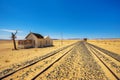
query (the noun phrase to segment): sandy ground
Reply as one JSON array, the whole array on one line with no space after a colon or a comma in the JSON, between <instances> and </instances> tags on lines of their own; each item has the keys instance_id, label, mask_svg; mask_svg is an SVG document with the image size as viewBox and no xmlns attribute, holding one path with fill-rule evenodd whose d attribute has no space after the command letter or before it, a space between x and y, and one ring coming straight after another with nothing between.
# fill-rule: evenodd
<instances>
[{"instance_id":1,"label":"sandy ground","mask_svg":"<svg viewBox=\"0 0 120 80\"><path fill-rule=\"evenodd\" d=\"M13 49L13 45L12 41L0 41L0 69L2 69L9 66L9 65L25 61L26 60L30 60L38 56L41 56L46 54L59 48L73 43L77 41L78 40L71 40L67 41L69 40L64 40L62 45L60 40L54 40L53 43L54 46L53 47L39 48L34 48L26 49L12 50Z\"/></svg>"},{"instance_id":2,"label":"sandy ground","mask_svg":"<svg viewBox=\"0 0 120 80\"><path fill-rule=\"evenodd\" d=\"M106 68L106 66L120 79L120 62L114 59L114 58L108 55L107 54L102 52L102 51L100 51L100 50L95 48L95 47L92 47L92 49L89 47L87 46L89 50L92 54L93 55L95 60L97 60L97 62L98 64L101 65L102 70L104 70L105 73L111 80L116 80L115 76L112 75L111 72ZM101 61L104 62L104 64L101 63ZM96 55L98 56L96 57ZM97 57L99 57L99 59ZM101 59L101 61L99 59ZM106 66L104 64L106 64ZM96 52L96 51L98 51Z\"/></svg>"},{"instance_id":3,"label":"sandy ground","mask_svg":"<svg viewBox=\"0 0 120 80\"><path fill-rule=\"evenodd\" d=\"M55 62L53 61L57 61L56 60L60 58L58 57L60 57L70 50L73 46L71 46L61 51L56 54L45 59L40 61L37 63L28 67L21 70L20 70L14 74L13 74L3 80L10 80L8 79L17 80L30 80L38 74L43 71L50 65L53 63Z\"/></svg>"},{"instance_id":4,"label":"sandy ground","mask_svg":"<svg viewBox=\"0 0 120 80\"><path fill-rule=\"evenodd\" d=\"M60 63L57 63L51 67L48 71L44 72L43 74L36 78L38 79L35 80L113 80L108 78L108 76L107 78L104 72L101 67L100 67L96 61L91 55L92 54L88 54L88 52L85 47L81 44L82 45L77 46L68 54L62 58L63 59L58 62Z\"/></svg>"},{"instance_id":5,"label":"sandy ground","mask_svg":"<svg viewBox=\"0 0 120 80\"><path fill-rule=\"evenodd\" d=\"M89 50L90 48L85 47L83 43L80 43L80 45L77 45L66 55L46 71L42 74L37 77L36 80L117 80L113 77L110 76L112 75L101 62L97 58L92 52L88 52L91 50ZM71 44L77 42L77 40L64 40L62 44L60 40L54 40L54 45L53 47L39 48L22 49L16 50L12 50L12 47L13 45L11 41L0 41L0 70L4 69L4 68L8 67L12 64L23 62L25 61L34 59L36 57L44 55L50 52L60 48ZM48 58L42 62L39 63L29 67L25 69L21 70L7 78L4 80L10 80L8 79L13 78L13 80L24 80L23 77L29 80L34 76L39 73L39 71L43 69L48 66L51 62L52 60L54 63L54 59L56 59L60 56L63 55L64 51L63 52L59 52L61 53ZM98 46L100 47L116 53L119 54L120 50L119 48L120 46L120 40L89 40L88 42ZM97 54L95 51L95 53L100 57L102 61L104 61L106 65L110 68L118 75L120 75L120 63L116 61L111 57L98 50ZM28 79L28 73L31 78L29 77ZM94 50L93 51L94 53ZM18 78L20 79L17 79Z\"/></svg>"},{"instance_id":6,"label":"sandy ground","mask_svg":"<svg viewBox=\"0 0 120 80\"><path fill-rule=\"evenodd\" d=\"M102 48L110 51L116 53L120 55L120 39L115 39L117 40L114 39L110 39L112 40L88 40L89 43L93 44Z\"/></svg>"}]
</instances>

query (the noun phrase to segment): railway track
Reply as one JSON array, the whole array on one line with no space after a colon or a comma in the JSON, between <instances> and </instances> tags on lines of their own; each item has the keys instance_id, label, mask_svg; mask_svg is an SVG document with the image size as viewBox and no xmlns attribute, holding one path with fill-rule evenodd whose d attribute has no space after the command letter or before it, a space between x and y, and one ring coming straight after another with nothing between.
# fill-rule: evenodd
<instances>
[{"instance_id":1,"label":"railway track","mask_svg":"<svg viewBox=\"0 0 120 80\"><path fill-rule=\"evenodd\" d=\"M112 78L113 76L115 80L120 80L120 61L118 60L120 60L119 56L117 57L115 56L117 55L111 52L98 47L89 43L84 43L89 50L89 52L90 50L92 54L93 52L93 54L99 61L100 63L101 61L102 65L104 65L107 70L112 74ZM107 72L106 74L108 74Z\"/></svg>"},{"instance_id":2,"label":"railway track","mask_svg":"<svg viewBox=\"0 0 120 80\"><path fill-rule=\"evenodd\" d=\"M44 80L44 79L41 79L42 76L47 79L45 79L46 80L51 80L62 79L67 78L65 79L80 80L86 80L90 79L99 80L120 80L120 63L117 59L116 61L116 57L109 55L107 55L112 53L105 53L105 51L104 50L94 46L94 45L86 43L81 41L62 48L53 52L50 53L44 56L41 57L43 58L36 58L38 59L32 62L28 65L23 66L17 69L16 69L10 73L10 72L7 74L1 77L0 80L2 79L3 80L40 80L38 79ZM55 66L58 65L59 63L59 66ZM78 75L80 76L75 76ZM72 76L71 78L69 77ZM112 55L114 55L113 53ZM57 71L57 75L56 73ZM45 73L46 75L44 75ZM47 77L45 76L47 75Z\"/></svg>"},{"instance_id":3,"label":"railway track","mask_svg":"<svg viewBox=\"0 0 120 80\"><path fill-rule=\"evenodd\" d=\"M114 63L114 66L115 66L116 63L116 66L120 68L119 61L118 61L112 57L102 52L103 53L99 52L102 50L97 49L94 47L86 43L82 42L77 46L77 49L75 50L75 54L77 54L81 55L83 59L81 60L83 60L83 64L87 65L86 66L81 66L84 68L84 69L83 73L80 73L84 75L84 74L87 75L82 78L80 78L80 80L83 79L83 80L86 79L86 80L92 77L90 76L92 75L97 76L94 74L94 67L95 69L96 71L99 66L96 65L99 64L102 68L102 69L105 73L106 76L111 80L120 80L120 73L117 73L115 70L115 68L116 68L117 71L119 69L115 67L113 67L111 67L111 64ZM38 75L34 78L32 79L35 80L33 79L37 80L35 79L39 80L40 78L40 74ZM101 74L101 75L103 74L102 71L101 72L99 68L98 73L99 74L95 73L98 75ZM85 59L89 59L87 60L91 59L89 64ZM96 60L97 58L97 64L95 65L95 62L91 60ZM79 46L82 46L82 48L83 49L79 50ZM55 72L57 71L58 72L60 71L54 70L50 72ZM90 66L89 69L87 68L85 69L85 67L88 66ZM81 53L81 50L84 52L85 53ZM50 76L54 76L56 74L54 73L55 74ZM93 67L93 68L90 68L92 65ZM61 70L60 68L63 68L61 67L59 68L57 68ZM47 74L48 72L47 73L45 72L44 74ZM82 71L82 70L83 69L79 70ZM71 55L73 54L72 52ZM106 60L103 59L105 58ZM107 62L110 61L109 63ZM93 62L94 62L94 63L90 63ZM64 62L63 65L65 64ZM59 73L58 76L60 75ZM91 77L86 77L89 76ZM97 78L95 79L97 80ZM92 57L93 56L95 57ZM109 58L110 57L112 58ZM93 58L95 59L92 59ZM106 61L107 60L109 61ZM71 62L72 64L72 61ZM88 64L85 64L86 63ZM87 70L88 69L88 72Z\"/></svg>"},{"instance_id":4,"label":"railway track","mask_svg":"<svg viewBox=\"0 0 120 80\"><path fill-rule=\"evenodd\" d=\"M94 45L89 43L86 43L89 45L97 49L110 56L116 60L120 62L120 55L119 55L115 53L104 49Z\"/></svg>"},{"instance_id":5,"label":"railway track","mask_svg":"<svg viewBox=\"0 0 120 80\"><path fill-rule=\"evenodd\" d=\"M35 78L33 79L38 80L111 80L107 77L106 76L103 71L94 58L87 48L83 43L84 42L80 42L77 46L75 46L73 50L61 60L59 61L51 67L46 71L39 75Z\"/></svg>"},{"instance_id":6,"label":"railway track","mask_svg":"<svg viewBox=\"0 0 120 80\"><path fill-rule=\"evenodd\" d=\"M27 80L25 79L29 80L34 79L39 73L40 74L46 70L55 63L59 60L70 51L74 48L73 47L79 42L72 44L59 49L55 51L51 52L46 55L42 56L39 57L34 59L35 60L32 60L22 63L22 66L21 64L17 64L18 67L14 67L14 66L8 69L6 69L0 72L0 79L5 80L11 79L11 80L15 79L16 80ZM34 77L32 76L30 75L34 75ZM30 79L27 79L28 78Z\"/></svg>"}]
</instances>

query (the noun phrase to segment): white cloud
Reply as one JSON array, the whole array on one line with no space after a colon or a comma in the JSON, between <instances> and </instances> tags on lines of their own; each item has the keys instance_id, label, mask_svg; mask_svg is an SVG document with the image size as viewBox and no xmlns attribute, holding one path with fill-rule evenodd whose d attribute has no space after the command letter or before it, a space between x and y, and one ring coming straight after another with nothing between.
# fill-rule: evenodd
<instances>
[{"instance_id":1,"label":"white cloud","mask_svg":"<svg viewBox=\"0 0 120 80\"><path fill-rule=\"evenodd\" d=\"M18 41L20 39L25 39L25 36L17 36Z\"/></svg>"},{"instance_id":2,"label":"white cloud","mask_svg":"<svg viewBox=\"0 0 120 80\"><path fill-rule=\"evenodd\" d=\"M12 35L0 35L0 39L12 39L11 36ZM25 36L18 36L20 35L16 36L16 40L20 40L25 39Z\"/></svg>"},{"instance_id":3,"label":"white cloud","mask_svg":"<svg viewBox=\"0 0 120 80\"><path fill-rule=\"evenodd\" d=\"M0 31L11 32L15 33L16 31L16 30L6 29L0 29ZM17 30L18 33L19 31L21 34L22 31Z\"/></svg>"},{"instance_id":4,"label":"white cloud","mask_svg":"<svg viewBox=\"0 0 120 80\"><path fill-rule=\"evenodd\" d=\"M16 31L16 30L8 29L0 29L0 39L11 39L11 33L15 33ZM23 31L18 30L17 29L18 34L16 36L17 38L15 39L24 39L25 36L21 33L23 33ZM7 34L7 32L8 32L8 33Z\"/></svg>"},{"instance_id":5,"label":"white cloud","mask_svg":"<svg viewBox=\"0 0 120 80\"><path fill-rule=\"evenodd\" d=\"M0 39L11 39L10 35L0 35Z\"/></svg>"}]
</instances>

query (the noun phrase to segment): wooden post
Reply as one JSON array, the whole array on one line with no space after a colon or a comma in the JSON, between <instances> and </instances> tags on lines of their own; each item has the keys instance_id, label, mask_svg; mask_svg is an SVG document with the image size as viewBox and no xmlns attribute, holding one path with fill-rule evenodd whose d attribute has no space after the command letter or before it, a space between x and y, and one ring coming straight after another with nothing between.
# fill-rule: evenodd
<instances>
[{"instance_id":1,"label":"wooden post","mask_svg":"<svg viewBox=\"0 0 120 80\"><path fill-rule=\"evenodd\" d=\"M13 32L12 34L12 38L14 46L14 49L17 50L16 45L15 38L17 37L15 35L17 34L17 30L15 34Z\"/></svg>"},{"instance_id":2,"label":"wooden post","mask_svg":"<svg viewBox=\"0 0 120 80\"><path fill-rule=\"evenodd\" d=\"M61 45L63 45L63 34L61 32Z\"/></svg>"}]
</instances>

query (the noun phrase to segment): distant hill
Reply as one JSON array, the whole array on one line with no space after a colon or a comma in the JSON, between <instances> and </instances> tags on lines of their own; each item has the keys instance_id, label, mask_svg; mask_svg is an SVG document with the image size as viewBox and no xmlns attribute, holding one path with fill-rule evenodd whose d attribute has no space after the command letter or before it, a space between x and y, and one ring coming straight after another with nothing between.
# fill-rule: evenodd
<instances>
[{"instance_id":1,"label":"distant hill","mask_svg":"<svg viewBox=\"0 0 120 80\"><path fill-rule=\"evenodd\" d=\"M83 38L69 38L66 40L81 40Z\"/></svg>"},{"instance_id":2,"label":"distant hill","mask_svg":"<svg viewBox=\"0 0 120 80\"><path fill-rule=\"evenodd\" d=\"M6 41L9 41L11 39L0 39L0 40L4 41L2 40Z\"/></svg>"},{"instance_id":3,"label":"distant hill","mask_svg":"<svg viewBox=\"0 0 120 80\"><path fill-rule=\"evenodd\" d=\"M116 40L120 39L120 38L94 38L94 40Z\"/></svg>"},{"instance_id":4,"label":"distant hill","mask_svg":"<svg viewBox=\"0 0 120 80\"><path fill-rule=\"evenodd\" d=\"M58 39L51 39L54 40L60 40Z\"/></svg>"}]
</instances>

